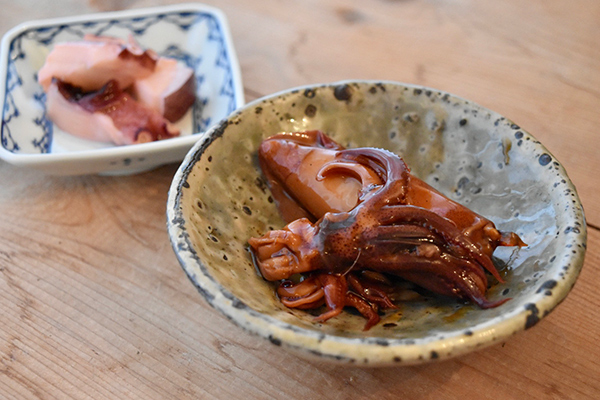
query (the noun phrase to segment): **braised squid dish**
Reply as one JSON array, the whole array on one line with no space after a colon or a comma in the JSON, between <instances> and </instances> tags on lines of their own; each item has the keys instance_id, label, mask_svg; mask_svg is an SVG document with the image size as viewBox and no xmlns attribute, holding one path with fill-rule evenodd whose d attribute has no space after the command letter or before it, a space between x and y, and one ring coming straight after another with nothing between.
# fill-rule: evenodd
<instances>
[{"instance_id":1,"label":"braised squid dish","mask_svg":"<svg viewBox=\"0 0 600 400\"><path fill-rule=\"evenodd\" d=\"M467 300L483 308L497 307L509 299L491 301L486 298L489 275L499 282L503 281L492 261L492 254L497 246L526 246L516 233L499 231L492 222L445 196L412 174L403 160L391 152L374 148L346 149L320 131L280 133L264 140L259 149L260 165L281 213L288 224L282 229L269 231L265 236L248 239L256 266L265 279L277 283L277 294L284 305L291 308L315 309L325 305L325 309L315 320L323 322L340 314L345 307L355 308L366 320L365 331L379 322L379 311L397 307L390 297L396 281L407 281L435 293Z\"/></svg>"}]
</instances>

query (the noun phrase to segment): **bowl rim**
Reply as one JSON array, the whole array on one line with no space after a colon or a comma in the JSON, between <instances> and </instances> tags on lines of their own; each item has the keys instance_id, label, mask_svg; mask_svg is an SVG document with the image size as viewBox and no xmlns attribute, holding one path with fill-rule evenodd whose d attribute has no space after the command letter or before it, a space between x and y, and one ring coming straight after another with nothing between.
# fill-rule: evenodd
<instances>
[{"instance_id":1,"label":"bowl rim","mask_svg":"<svg viewBox=\"0 0 600 400\"><path fill-rule=\"evenodd\" d=\"M507 124L515 126L526 135L533 136L501 115L464 98L447 92L423 86L388 80L353 80L304 85L276 92L248 103L208 130L204 140L197 142L184 159L175 174L169 189L166 214L168 231L171 243L178 260L190 280L208 303L231 321L248 332L266 339L274 344L288 349L308 358L332 361L337 363L368 366L412 365L451 358L498 343L519 332L531 328L564 300L576 281L584 262L587 231L583 209L575 187L560 162L557 168L567 187L572 193L572 199L579 207L575 216L582 223L575 239L583 245L579 252L570 256L571 267L564 275L563 279L551 296L540 294L540 290L546 289L543 283L534 295L536 300L506 314L498 321L490 321L478 325L473 329L465 329L462 334L443 335L422 339L396 339L372 337L353 338L315 331L290 324L254 310L247 306L212 277L194 250L187 234L181 207L182 191L188 187L187 177L202 154L212 141L221 136L230 121L245 111L295 91L358 83L368 85L383 84L400 86L447 95L472 107L504 118ZM556 160L544 145L535 140L535 145ZM196 265L203 274L199 277L193 269L192 264Z\"/></svg>"},{"instance_id":2,"label":"bowl rim","mask_svg":"<svg viewBox=\"0 0 600 400\"><path fill-rule=\"evenodd\" d=\"M18 36L29 29L40 28L62 24L69 24L131 18L132 17L145 17L163 13L192 12L203 12L212 15L218 22L221 27L224 42L228 52L231 70L236 109L245 104L241 71L227 19L224 13L218 8L200 3L183 3L171 5L140 8L126 10L83 14L79 15L27 21L21 23L12 28L4 34L0 43L0 103L4 108L6 92L6 78L8 71L8 60L10 44ZM64 162L109 160L126 157L133 158L162 152L188 148L194 144L202 135L210 130L210 126L203 132L194 132L188 135L159 141L130 145L99 148L60 153L13 153L0 144L0 158L14 165L18 166L42 168Z\"/></svg>"}]
</instances>

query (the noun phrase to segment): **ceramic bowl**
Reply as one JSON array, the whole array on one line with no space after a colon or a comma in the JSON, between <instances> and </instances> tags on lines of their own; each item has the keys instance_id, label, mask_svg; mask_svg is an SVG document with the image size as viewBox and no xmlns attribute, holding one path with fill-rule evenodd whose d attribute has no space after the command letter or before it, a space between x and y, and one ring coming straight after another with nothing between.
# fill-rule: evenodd
<instances>
[{"instance_id":1,"label":"ceramic bowl","mask_svg":"<svg viewBox=\"0 0 600 400\"><path fill-rule=\"evenodd\" d=\"M215 126L188 154L174 177L168 199L168 229L174 250L187 275L207 301L235 324L280 346L308 357L354 365L405 365L449 358L494 344L533 326L563 300L574 284L583 264L586 242L586 227L583 211L575 189L562 166L541 143L514 123L492 111L450 94L431 89L391 82L353 81L297 88L254 101ZM484 310L452 300L426 296L401 304L399 310L383 315L381 323L365 332L363 318L349 311L324 323L317 323L309 312L285 308L277 298L272 285L257 274L248 251L247 239L284 226L257 164L257 149L262 139L282 131L322 129L345 147L371 146L385 148L402 156L415 174L453 199L494 221L500 230L517 232L529 246L522 248L498 248L495 253L498 263L506 265L506 282L491 288L487 297L494 300L510 297L510 301L496 308Z\"/></svg>"},{"instance_id":2,"label":"ceramic bowl","mask_svg":"<svg viewBox=\"0 0 600 400\"><path fill-rule=\"evenodd\" d=\"M225 17L220 10L199 4L181 5L105 13L24 23L7 32L3 38L0 59L0 100L3 104L2 117L0 157L13 164L38 169L50 174L88 174L92 173L121 174L138 172L171 162L180 162L202 133L213 124L225 117L244 103L242 83L238 64ZM86 34L106 35L127 38L130 34L145 48L151 49L162 55L178 59L194 69L197 86L197 100L185 116L175 124L181 129L181 137L151 143L121 146L81 139L64 132L54 126L45 113L45 95L37 80L37 72L56 43L79 40Z\"/></svg>"}]
</instances>

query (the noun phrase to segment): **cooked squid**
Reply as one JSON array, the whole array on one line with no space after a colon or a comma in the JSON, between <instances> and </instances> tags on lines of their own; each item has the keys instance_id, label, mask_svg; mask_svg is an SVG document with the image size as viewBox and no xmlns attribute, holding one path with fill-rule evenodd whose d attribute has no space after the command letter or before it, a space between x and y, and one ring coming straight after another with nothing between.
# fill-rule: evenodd
<instances>
[{"instance_id":1,"label":"cooked squid","mask_svg":"<svg viewBox=\"0 0 600 400\"><path fill-rule=\"evenodd\" d=\"M320 131L280 134L265 140L260 146L259 157L262 169L283 216L288 223L285 227L248 240L257 266L265 280L278 282L277 293L283 304L289 307L309 309L326 305L326 310L315 319L323 322L341 313L345 306L356 308L367 320L365 330L379 322L379 311L396 307L389 295L394 287L388 277L400 278L436 293L468 300L483 308L497 307L509 299L491 301L486 298L489 274L502 283L501 277L491 259L496 246L525 246L515 233L498 231L492 222L444 196L424 182L413 176L401 158L387 151L373 148L345 149Z\"/></svg>"}]
</instances>

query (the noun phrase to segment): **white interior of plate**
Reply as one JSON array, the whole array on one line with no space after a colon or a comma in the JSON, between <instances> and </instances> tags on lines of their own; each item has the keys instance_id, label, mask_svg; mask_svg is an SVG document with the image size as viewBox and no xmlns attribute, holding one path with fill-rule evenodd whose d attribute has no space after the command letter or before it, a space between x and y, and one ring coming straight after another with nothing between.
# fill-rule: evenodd
<instances>
[{"instance_id":1,"label":"white interior of plate","mask_svg":"<svg viewBox=\"0 0 600 400\"><path fill-rule=\"evenodd\" d=\"M90 159L104 156L109 158L104 169L125 168L129 165L114 165L115 158L125 159L130 151L136 157L128 160L148 165L179 161L197 139L189 136L202 132L243 104L243 92L239 68L225 19L219 10L198 4L145 9L25 23L6 33L2 45L2 68L6 81L2 89L3 109L0 153L7 160L16 163L62 161L81 156ZM118 147L111 144L85 140L60 130L45 116L45 95L37 80L37 72L56 43L81 40L85 34L105 35L126 38L130 35L143 47L154 50L160 55L176 59L194 69L197 90L195 103L183 118L176 123L181 132L181 137L140 145ZM184 152L168 152L158 159L161 148L172 150L178 146L186 147ZM51 156L45 157L18 157L39 155ZM147 152L146 158L140 158Z\"/></svg>"},{"instance_id":2,"label":"white interior of plate","mask_svg":"<svg viewBox=\"0 0 600 400\"><path fill-rule=\"evenodd\" d=\"M534 325L564 298L576 280L585 255L586 231L583 211L575 190L559 162L532 136L502 116L447 93L391 82L358 81L293 89L249 104L213 129L191 150L174 178L168 203L169 231L174 248L184 269L206 299L235 323L278 344L308 356L337 361L372 365L409 364L450 357L497 342ZM413 172L452 199L464 204L495 222L500 230L517 232L529 246L521 249L500 248L494 253L507 281L491 288L487 296L493 300L512 298L508 302L494 309L482 310L475 306L433 296L402 304L399 309L382 315L382 322L367 332L363 331L364 319L355 313L347 312L322 324L314 322L314 313L285 308L276 297L273 286L257 274L247 249L247 239L284 226L261 176L256 153L262 139L283 131L322 130L347 147L382 147L403 157Z\"/></svg>"}]
</instances>

